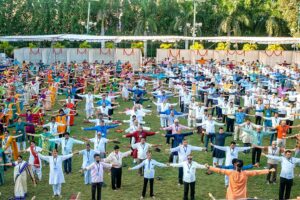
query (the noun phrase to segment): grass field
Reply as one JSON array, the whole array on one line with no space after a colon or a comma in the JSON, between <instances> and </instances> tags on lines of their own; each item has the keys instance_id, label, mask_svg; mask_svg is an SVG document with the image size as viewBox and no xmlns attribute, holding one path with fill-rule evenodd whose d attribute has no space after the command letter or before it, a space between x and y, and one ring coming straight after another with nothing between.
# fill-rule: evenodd
<instances>
[{"instance_id":1,"label":"grass field","mask_svg":"<svg viewBox=\"0 0 300 200\"><path fill-rule=\"evenodd\" d=\"M107 200L117 199L124 200L135 200L140 198L142 188L143 178L137 175L137 171L128 171L127 168L123 168L122 190L117 191L113 191L110 186L110 175L105 172L105 182L107 185L102 191L102 199ZM183 198L183 187L177 185L178 168L156 168L156 177L160 176L162 180L155 180L154 189L156 199L165 200L178 200ZM196 200L209 199L208 192L210 192L218 199L224 199L226 194L224 186L224 176L218 174L206 175L204 170L198 170L196 181ZM73 172L69 175L65 175L66 183L62 185L62 191L63 199L69 199L71 195L81 192L81 200L87 200L91 199L91 187L84 185L83 177L79 172L82 162L82 157L77 155L73 157ZM248 186L248 197L257 197L263 199L274 199L278 198L279 184L273 185L267 185L265 182L265 176L257 176L249 179ZM36 200L41 200L52 199L52 187L48 184L49 166L43 167L43 179L35 188L28 179L28 187L29 197L36 196ZM83 136L94 137L94 131L82 131L80 127L84 127L93 126L93 124L82 123L85 117L84 108L84 102L80 102L77 109L79 114L75 119L75 126L71 127L71 135L79 137ZM163 144L161 152L153 152L153 158L160 162L166 163L168 160L168 154L163 150L169 148L165 143L165 138L159 134L148 138L148 142L154 144ZM13 196L14 192L13 174L13 170L9 169L5 174L5 185L0 187L1 194L0 199L5 200ZM145 102L143 106L152 105L153 115L144 117L147 124L153 131L157 131L160 127L159 120L155 111L156 107L150 102ZM208 163L212 165L212 160L211 153L197 152L194 155L194 160L202 164ZM130 118L128 116L117 114L117 111L121 111L132 106L132 102L125 102L119 99L120 107L115 112L112 118L121 120ZM295 197L300 195L300 179L299 174L300 172L299 167L295 171L297 176L294 180L294 184L291 197ZM112 129L108 133L108 138L118 138L122 142L121 146L128 146L130 140L121 137L123 133L117 133ZM187 137L191 145L202 146L200 139L198 134ZM240 153L239 158L243 159L245 164L250 164L251 154L244 155L243 153ZM123 162L128 166L133 166L132 162L132 158L124 158ZM81 150L86 147L83 145L75 145L74 150ZM107 148L107 152L111 152L114 144L109 144ZM262 158L261 169L266 165L266 158ZM288 141L288 148L294 147L294 141ZM180 123L186 124L186 119L180 119ZM123 124L120 128L127 129L127 124ZM120 151L127 151L129 148L122 147ZM228 145L232 139L230 136L226 141ZM264 145L268 144L269 139L264 139ZM146 196L150 199L148 190ZM25 155L27 160L28 154Z\"/></svg>"}]
</instances>

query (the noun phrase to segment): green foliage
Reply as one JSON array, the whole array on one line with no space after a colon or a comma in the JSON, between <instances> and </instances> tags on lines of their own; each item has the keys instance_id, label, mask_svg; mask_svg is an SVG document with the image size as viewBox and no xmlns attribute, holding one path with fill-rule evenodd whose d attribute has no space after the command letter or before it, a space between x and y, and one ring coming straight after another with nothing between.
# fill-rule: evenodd
<instances>
[{"instance_id":1,"label":"green foliage","mask_svg":"<svg viewBox=\"0 0 300 200\"><path fill-rule=\"evenodd\" d=\"M37 45L33 43L29 43L28 47L31 48L38 48L38 46Z\"/></svg>"},{"instance_id":2,"label":"green foliage","mask_svg":"<svg viewBox=\"0 0 300 200\"><path fill-rule=\"evenodd\" d=\"M281 51L285 49L280 45L278 44L270 44L272 45L268 45L266 49L266 50L271 51Z\"/></svg>"},{"instance_id":3,"label":"green foliage","mask_svg":"<svg viewBox=\"0 0 300 200\"><path fill-rule=\"evenodd\" d=\"M163 43L160 45L160 49L169 49L173 47L173 44L169 43Z\"/></svg>"},{"instance_id":4,"label":"green foliage","mask_svg":"<svg viewBox=\"0 0 300 200\"><path fill-rule=\"evenodd\" d=\"M90 34L113 35L180 35L191 36L191 28L193 21L193 1L177 0L125 0L121 1L117 0L100 0L97 2L92 0L91 5L90 22L96 22L96 26L90 26ZM297 22L298 4L299 0L223 0L210 0L203 3L197 3L196 22L202 22L203 26L200 30L199 26L196 31L197 36L202 35L210 36L215 35L249 35L272 36L280 36L295 35L297 31ZM69 33L80 34L86 33L86 28L79 22L85 22L87 14L87 1L85 0L68 0L53 1L45 0L2 0L0 8L0 35L28 35Z\"/></svg>"},{"instance_id":5,"label":"green foliage","mask_svg":"<svg viewBox=\"0 0 300 200\"><path fill-rule=\"evenodd\" d=\"M246 51L257 50L258 48L256 44L251 44L247 43L243 45L243 49L242 50Z\"/></svg>"},{"instance_id":6,"label":"green foliage","mask_svg":"<svg viewBox=\"0 0 300 200\"><path fill-rule=\"evenodd\" d=\"M66 47L59 42L57 42L53 44L52 47L53 48L64 48Z\"/></svg>"},{"instance_id":7,"label":"green foliage","mask_svg":"<svg viewBox=\"0 0 300 200\"><path fill-rule=\"evenodd\" d=\"M113 42L106 42L105 44L105 48L111 49L115 48L115 43Z\"/></svg>"},{"instance_id":8,"label":"green foliage","mask_svg":"<svg viewBox=\"0 0 300 200\"><path fill-rule=\"evenodd\" d=\"M220 42L216 45L218 46L214 49L217 50L230 50L230 43L226 43Z\"/></svg>"},{"instance_id":9,"label":"green foliage","mask_svg":"<svg viewBox=\"0 0 300 200\"><path fill-rule=\"evenodd\" d=\"M14 48L13 46L8 43L10 42L4 41L1 43L0 44L0 51L5 53L9 56L11 56L13 52Z\"/></svg>"},{"instance_id":10,"label":"green foliage","mask_svg":"<svg viewBox=\"0 0 300 200\"><path fill-rule=\"evenodd\" d=\"M194 45L192 45L191 44L190 49L195 50L200 50L204 49L204 48L203 44L196 42L195 41Z\"/></svg>"},{"instance_id":11,"label":"green foliage","mask_svg":"<svg viewBox=\"0 0 300 200\"><path fill-rule=\"evenodd\" d=\"M79 48L92 48L92 46L86 41L83 42L79 44Z\"/></svg>"}]
</instances>

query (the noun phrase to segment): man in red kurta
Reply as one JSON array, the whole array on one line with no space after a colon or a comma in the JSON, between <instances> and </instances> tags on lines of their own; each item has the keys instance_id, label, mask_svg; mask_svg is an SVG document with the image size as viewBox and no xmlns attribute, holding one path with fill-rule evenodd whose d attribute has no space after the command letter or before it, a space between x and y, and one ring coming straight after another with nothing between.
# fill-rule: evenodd
<instances>
[{"instance_id":1,"label":"man in red kurta","mask_svg":"<svg viewBox=\"0 0 300 200\"><path fill-rule=\"evenodd\" d=\"M152 136L156 134L157 133L159 132L152 132L143 130L143 127L141 126L139 126L137 131L135 131L135 132L124 135L123 137L130 138L131 138L131 144L134 144L140 142L141 138L146 138L148 136ZM137 149L133 149L132 154L132 156L135 160L137 157Z\"/></svg>"}]
</instances>

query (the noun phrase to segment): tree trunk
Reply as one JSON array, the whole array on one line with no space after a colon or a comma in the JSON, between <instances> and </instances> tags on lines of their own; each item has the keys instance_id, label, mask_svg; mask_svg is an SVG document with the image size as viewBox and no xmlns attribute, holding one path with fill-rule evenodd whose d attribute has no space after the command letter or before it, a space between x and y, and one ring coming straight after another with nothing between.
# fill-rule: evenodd
<instances>
[{"instance_id":1,"label":"tree trunk","mask_svg":"<svg viewBox=\"0 0 300 200\"><path fill-rule=\"evenodd\" d=\"M105 34L104 18L102 18L101 23L101 36L104 36ZM105 48L105 42L103 41L101 41L101 48Z\"/></svg>"},{"instance_id":2,"label":"tree trunk","mask_svg":"<svg viewBox=\"0 0 300 200\"><path fill-rule=\"evenodd\" d=\"M147 58L147 40L145 40L144 43L144 58ZM147 32L145 30L144 32L144 36L147 36Z\"/></svg>"}]
</instances>

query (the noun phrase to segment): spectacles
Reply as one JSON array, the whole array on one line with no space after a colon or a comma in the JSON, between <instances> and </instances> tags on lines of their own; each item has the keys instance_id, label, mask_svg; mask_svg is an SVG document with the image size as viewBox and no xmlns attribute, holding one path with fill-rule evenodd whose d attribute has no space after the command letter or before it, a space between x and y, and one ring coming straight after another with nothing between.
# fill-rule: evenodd
<instances>
[{"instance_id":1,"label":"spectacles","mask_svg":"<svg viewBox=\"0 0 300 200\"><path fill-rule=\"evenodd\" d=\"M188 158L188 160L192 160L192 158Z\"/></svg>"}]
</instances>

